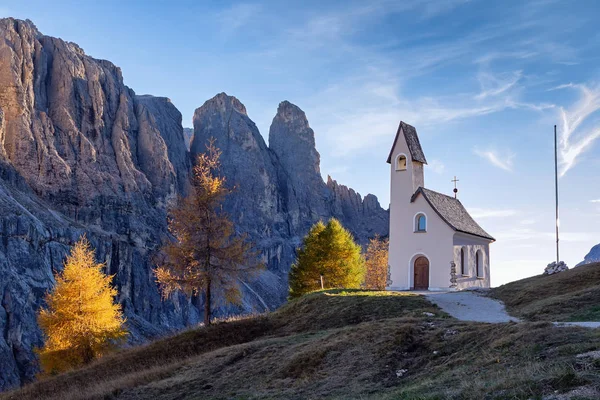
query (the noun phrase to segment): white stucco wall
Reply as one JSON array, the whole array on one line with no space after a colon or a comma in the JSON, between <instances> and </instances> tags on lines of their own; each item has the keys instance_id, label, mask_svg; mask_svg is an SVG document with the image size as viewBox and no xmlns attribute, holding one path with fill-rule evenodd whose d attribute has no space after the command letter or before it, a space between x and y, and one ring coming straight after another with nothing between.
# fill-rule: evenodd
<instances>
[{"instance_id":1,"label":"white stucco wall","mask_svg":"<svg viewBox=\"0 0 600 400\"><path fill-rule=\"evenodd\" d=\"M456 264L457 282L457 289L463 289L469 287L482 287L489 288L491 283L490 274L490 241L485 239L457 232L454 235L454 260ZM482 276L477 277L476 270L476 252L481 250L482 258ZM465 256L465 274L461 275L461 262L460 251L463 247Z\"/></svg>"},{"instance_id":2,"label":"white stucco wall","mask_svg":"<svg viewBox=\"0 0 600 400\"><path fill-rule=\"evenodd\" d=\"M389 259L391 283L389 290L406 290L414 288L414 260L421 255L428 258L430 267L429 274L429 290L446 289L450 286L450 264L454 258L453 251L453 242L454 230L448 226L430 206L422 196L418 196L415 202L411 203L411 198L414 192L418 187L423 185L423 164L412 161L403 133L401 134L392 153L390 169L391 177L390 236ZM427 233L415 233L414 216L421 211L427 216ZM396 171L395 161L398 154L403 154L407 156L407 169L403 171Z\"/></svg>"}]
</instances>

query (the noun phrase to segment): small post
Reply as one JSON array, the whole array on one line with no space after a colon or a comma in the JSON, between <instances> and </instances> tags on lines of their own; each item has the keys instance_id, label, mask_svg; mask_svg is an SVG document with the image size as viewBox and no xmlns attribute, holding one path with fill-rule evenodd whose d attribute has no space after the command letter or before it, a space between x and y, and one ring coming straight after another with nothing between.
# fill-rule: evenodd
<instances>
[{"instance_id":1,"label":"small post","mask_svg":"<svg viewBox=\"0 0 600 400\"><path fill-rule=\"evenodd\" d=\"M324 284L323 275L320 275L320 279L321 287L322 291L324 288Z\"/></svg>"},{"instance_id":2,"label":"small post","mask_svg":"<svg viewBox=\"0 0 600 400\"><path fill-rule=\"evenodd\" d=\"M554 125L554 133L555 155L555 194L556 202L555 206L556 216L556 259L557 265L560 261L559 252L559 198L558 175L558 155L557 132L557 127L558 126Z\"/></svg>"}]
</instances>

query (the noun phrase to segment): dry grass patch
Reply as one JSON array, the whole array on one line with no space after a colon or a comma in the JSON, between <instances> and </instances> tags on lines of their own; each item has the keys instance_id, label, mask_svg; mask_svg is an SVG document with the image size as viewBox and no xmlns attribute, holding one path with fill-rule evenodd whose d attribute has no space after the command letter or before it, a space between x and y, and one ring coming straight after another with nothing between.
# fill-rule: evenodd
<instances>
[{"instance_id":1,"label":"dry grass patch","mask_svg":"<svg viewBox=\"0 0 600 400\"><path fill-rule=\"evenodd\" d=\"M191 331L138 348L111 355L85 368L42 381L0 398L23 399L147 399L156 400L179 399L366 399L532 399L555 393L569 393L578 388L600 388L600 361L575 356L600 349L600 331L580 328L556 328L547 322L495 324L462 322L449 318L423 297L398 293L359 291L325 291L305 296L268 315L230 322ZM423 313L434 313L432 318Z\"/></svg>"},{"instance_id":2,"label":"dry grass patch","mask_svg":"<svg viewBox=\"0 0 600 400\"><path fill-rule=\"evenodd\" d=\"M564 272L548 276L540 275L509 283L493 289L490 295L503 301L511 314L532 321L600 321L600 262L575 268Z\"/></svg>"}]
</instances>

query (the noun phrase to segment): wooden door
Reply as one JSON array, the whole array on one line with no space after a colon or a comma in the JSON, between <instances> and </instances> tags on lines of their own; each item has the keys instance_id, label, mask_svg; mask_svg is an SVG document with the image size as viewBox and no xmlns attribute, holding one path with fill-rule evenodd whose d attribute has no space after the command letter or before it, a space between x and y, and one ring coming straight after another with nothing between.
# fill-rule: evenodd
<instances>
[{"instance_id":1,"label":"wooden door","mask_svg":"<svg viewBox=\"0 0 600 400\"><path fill-rule=\"evenodd\" d=\"M415 260L414 265L414 290L427 290L429 285L429 260L425 257L420 257Z\"/></svg>"}]
</instances>

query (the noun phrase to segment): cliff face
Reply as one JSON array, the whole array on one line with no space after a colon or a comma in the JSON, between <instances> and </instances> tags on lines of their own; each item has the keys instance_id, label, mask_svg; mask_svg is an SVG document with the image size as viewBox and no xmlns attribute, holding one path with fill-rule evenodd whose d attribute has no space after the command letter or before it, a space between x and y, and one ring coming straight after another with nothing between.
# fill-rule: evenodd
<instances>
[{"instance_id":1,"label":"cliff face","mask_svg":"<svg viewBox=\"0 0 600 400\"><path fill-rule=\"evenodd\" d=\"M184 135L185 141L186 146L189 151L191 143L191 142L193 138L193 132L194 132L193 128L183 128Z\"/></svg>"},{"instance_id":2,"label":"cliff face","mask_svg":"<svg viewBox=\"0 0 600 400\"><path fill-rule=\"evenodd\" d=\"M166 211L177 196L187 193L192 156L204 151L207 138L214 137L223 152L223 172L235 191L224 206L242 231L248 232L261 250L268 269L254 282L243 282L244 300L236 312L261 311L281 306L287 296L287 274L297 247L313 222L336 215L363 243L375 233L387 234L387 214L372 195L363 198L352 190L331 181L326 184L321 177L313 133L302 110L286 101L281 104L270 131L271 149L267 145L239 101L222 93L207 102L194 114L194 135L188 152L181 114L168 99L136 94L123 84L120 70L110 62L89 57L77 45L42 35L30 21L1 19L0 28L0 234L0 390L32 380L37 370L33 348L42 344L36 316L44 295L54 284L53 273L59 271L72 244L86 233L117 287L131 333L131 341L137 342L200 321L201 298L191 302L180 297L162 302L152 274L152 256L167 234Z\"/></svg>"},{"instance_id":3,"label":"cliff face","mask_svg":"<svg viewBox=\"0 0 600 400\"><path fill-rule=\"evenodd\" d=\"M162 303L151 273L150 255L166 232L166 207L178 193L184 193L188 184L189 156L185 148L180 114L168 99L137 95L123 84L120 70L109 62L91 58L74 44L41 35L31 22L3 18L0 22L0 167L2 179L0 183L0 362L0 389L31 380L36 370L32 348L41 344L35 317L43 295L53 284L53 272L60 270L69 247L85 232L96 248L99 259L106 263L107 273L116 274L115 283L119 290L119 298L128 317L133 342L198 321L198 312L186 302Z\"/></svg>"}]
</instances>

